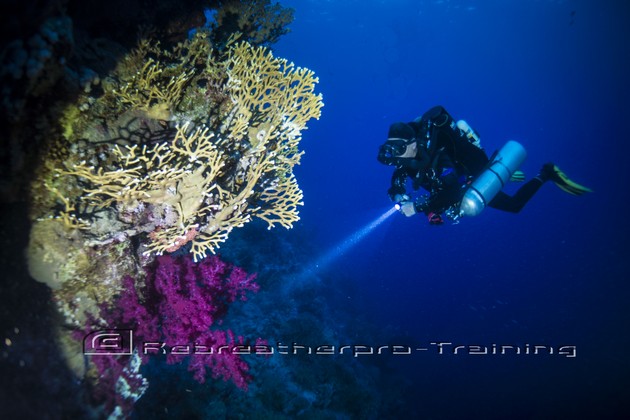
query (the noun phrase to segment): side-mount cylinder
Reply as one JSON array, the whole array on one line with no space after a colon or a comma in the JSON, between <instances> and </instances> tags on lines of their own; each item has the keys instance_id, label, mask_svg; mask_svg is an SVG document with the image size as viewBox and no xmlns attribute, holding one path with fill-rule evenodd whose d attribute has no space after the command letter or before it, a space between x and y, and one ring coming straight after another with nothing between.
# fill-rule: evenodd
<instances>
[{"instance_id":1,"label":"side-mount cylinder","mask_svg":"<svg viewBox=\"0 0 630 420\"><path fill-rule=\"evenodd\" d=\"M483 171L472 183L465 193L460 205L460 215L465 216L475 216L481 213L488 204L505 185L510 179L513 173L516 171L526 158L527 154L523 146L516 141L510 140L498 152L486 170Z\"/></svg>"}]
</instances>

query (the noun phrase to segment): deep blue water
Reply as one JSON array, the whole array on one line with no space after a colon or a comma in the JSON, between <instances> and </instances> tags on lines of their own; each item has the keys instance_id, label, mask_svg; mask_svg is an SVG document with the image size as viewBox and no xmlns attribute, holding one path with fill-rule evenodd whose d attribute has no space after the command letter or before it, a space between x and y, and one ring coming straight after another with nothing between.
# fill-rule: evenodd
<instances>
[{"instance_id":1,"label":"deep blue water","mask_svg":"<svg viewBox=\"0 0 630 420\"><path fill-rule=\"evenodd\" d=\"M299 226L316 233L313 242L322 254L392 206L386 194L392 169L376 162L377 151L393 121L410 121L434 105L441 104L457 119L465 119L480 133L484 147L491 153L509 139L519 140L529 152L522 169L531 178L545 161L553 161L575 180L591 187L594 193L574 198L548 182L518 216L490 209L457 225L429 226L422 216L408 218L396 213L327 268L355 286L346 298L364 301L369 317L388 331L399 331L381 343L426 346L437 340L465 345L513 344L576 345L578 357L439 357L425 353L396 359L391 374L404 373L411 386L403 397L410 408L427 417L543 417L580 415L627 416L630 366L625 350L630 346L628 265L627 166L630 116L630 29L630 6L618 1L360 1L283 0L282 4L296 9L291 31L274 48L276 54L317 72L325 104L321 119L310 123L302 144L307 153L296 173L306 196Z\"/></svg>"}]
</instances>

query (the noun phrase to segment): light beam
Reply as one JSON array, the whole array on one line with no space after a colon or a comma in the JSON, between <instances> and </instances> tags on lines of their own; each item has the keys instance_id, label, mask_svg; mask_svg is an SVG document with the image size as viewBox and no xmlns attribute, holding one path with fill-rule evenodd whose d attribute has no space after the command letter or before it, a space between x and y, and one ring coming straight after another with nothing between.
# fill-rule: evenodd
<instances>
[{"instance_id":1,"label":"light beam","mask_svg":"<svg viewBox=\"0 0 630 420\"><path fill-rule=\"evenodd\" d=\"M305 269L298 278L303 281L308 276L327 269L331 264L347 252L347 251L355 246L377 227L390 217L393 213L397 211L396 207L392 207L384 213L374 220L370 222L353 233L333 247L319 258L312 264Z\"/></svg>"}]
</instances>

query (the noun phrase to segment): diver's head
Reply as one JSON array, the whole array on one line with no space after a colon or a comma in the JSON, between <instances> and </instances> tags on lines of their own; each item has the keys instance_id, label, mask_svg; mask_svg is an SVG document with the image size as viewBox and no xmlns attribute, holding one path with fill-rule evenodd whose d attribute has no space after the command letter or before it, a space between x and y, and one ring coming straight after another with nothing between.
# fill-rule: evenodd
<instances>
[{"instance_id":1,"label":"diver's head","mask_svg":"<svg viewBox=\"0 0 630 420\"><path fill-rule=\"evenodd\" d=\"M388 138L384 144L380 146L377 160L384 164L394 166L401 166L406 160L415 158L418 151L418 143L415 137L415 133L410 125L403 123L395 123L390 126Z\"/></svg>"}]
</instances>

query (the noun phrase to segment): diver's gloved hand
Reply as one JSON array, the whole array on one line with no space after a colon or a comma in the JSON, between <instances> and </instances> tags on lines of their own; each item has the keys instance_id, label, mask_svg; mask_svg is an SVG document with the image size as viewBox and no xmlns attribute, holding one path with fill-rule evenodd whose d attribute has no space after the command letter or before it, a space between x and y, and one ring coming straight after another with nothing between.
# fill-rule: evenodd
<instances>
[{"instance_id":1,"label":"diver's gloved hand","mask_svg":"<svg viewBox=\"0 0 630 420\"><path fill-rule=\"evenodd\" d=\"M403 214L408 217L410 217L416 214L415 204L411 201L406 201L404 202L400 202L398 203L399 209L399 211Z\"/></svg>"},{"instance_id":2,"label":"diver's gloved hand","mask_svg":"<svg viewBox=\"0 0 630 420\"><path fill-rule=\"evenodd\" d=\"M398 204L402 203L403 202L410 201L410 197L408 195L404 194L396 194L393 199L394 202Z\"/></svg>"},{"instance_id":3,"label":"diver's gloved hand","mask_svg":"<svg viewBox=\"0 0 630 420\"><path fill-rule=\"evenodd\" d=\"M394 200L396 203L396 207L400 213L404 214L405 216L410 217L417 213L414 202L410 198L407 194L397 194L394 196Z\"/></svg>"}]
</instances>

